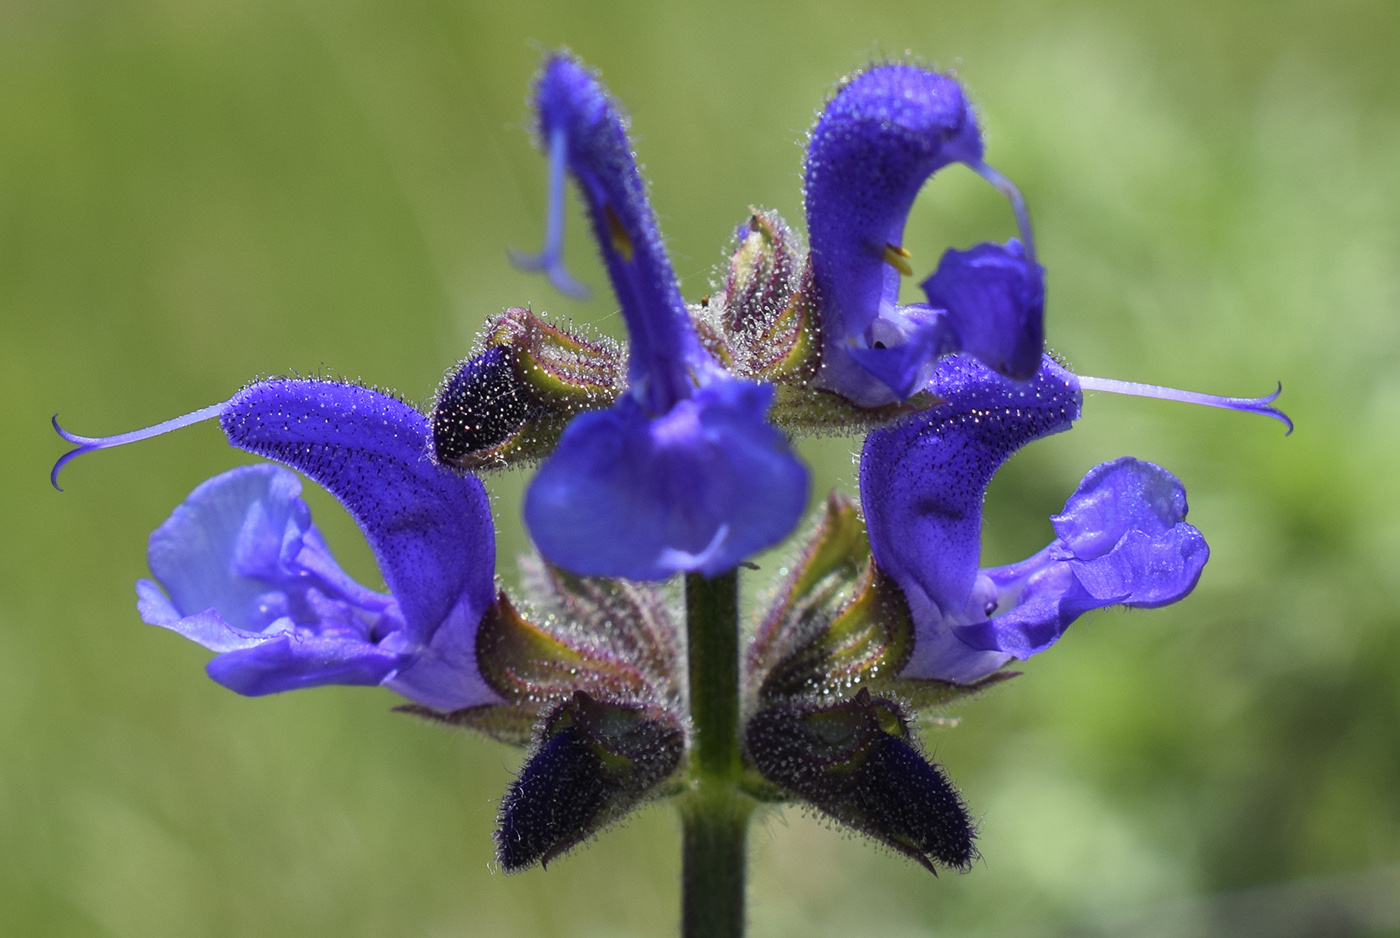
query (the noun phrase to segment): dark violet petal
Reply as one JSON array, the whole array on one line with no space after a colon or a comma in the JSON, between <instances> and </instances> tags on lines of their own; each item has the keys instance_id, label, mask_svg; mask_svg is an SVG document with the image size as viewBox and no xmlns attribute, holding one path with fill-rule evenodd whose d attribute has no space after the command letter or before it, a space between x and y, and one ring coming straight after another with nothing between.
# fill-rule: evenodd
<instances>
[{"instance_id":1,"label":"dark violet petal","mask_svg":"<svg viewBox=\"0 0 1400 938\"><path fill-rule=\"evenodd\" d=\"M387 683L391 689L427 707L444 712L458 710L481 702L482 696L480 672L476 660L476 635L481 616L473 614L465 604L458 604L436 631L427 647L420 649L415 660Z\"/></svg>"},{"instance_id":2,"label":"dark violet petal","mask_svg":"<svg viewBox=\"0 0 1400 938\"><path fill-rule=\"evenodd\" d=\"M661 579L686 570L713 575L727 570L751 554L781 540L793 529L806 502L807 472L765 417L773 395L771 387L725 378L702 387L663 416L651 420L630 395L607 411L582 414L570 424L553 455L541 466L526 495L523 515L534 540L544 558L574 573L642 580Z\"/></svg>"},{"instance_id":3,"label":"dark violet petal","mask_svg":"<svg viewBox=\"0 0 1400 938\"><path fill-rule=\"evenodd\" d=\"M884 307L893 307L898 294L899 272L885 260L886 246L901 246L905 221L920 187L932 173L951 162L979 163L983 152L975 116L959 85L952 78L911 65L890 65L870 69L845 85L827 106L812 133L805 169L805 201L814 277L818 291L823 328L829 349L863 333Z\"/></svg>"},{"instance_id":4,"label":"dark violet petal","mask_svg":"<svg viewBox=\"0 0 1400 938\"><path fill-rule=\"evenodd\" d=\"M1136 608L1154 608L1180 601L1193 590L1209 557L1209 548L1204 538L1194 526L1183 523L1155 536L1140 530L1129 531L1116 548L1104 556L1091 561L1069 561L1070 565L1081 584L1098 605L1117 603Z\"/></svg>"},{"instance_id":5,"label":"dark violet petal","mask_svg":"<svg viewBox=\"0 0 1400 938\"><path fill-rule=\"evenodd\" d=\"M402 639L403 626L395 600L361 587L340 570L313 525L296 475L273 464L235 468L200 485L150 537L149 564L159 583L144 579L137 584L138 610L146 622L175 631L221 655L208 665L214 680L243 694L256 695L321 684L376 684L413 660L418 647Z\"/></svg>"},{"instance_id":6,"label":"dark violet petal","mask_svg":"<svg viewBox=\"0 0 1400 938\"><path fill-rule=\"evenodd\" d=\"M1155 536L1170 530L1185 519L1188 509L1184 488L1173 475L1153 464L1126 457L1096 467L1087 474L1067 503L1063 512L1051 518L1057 536L1079 560L1092 560L1114 548L1129 530L1139 530Z\"/></svg>"},{"instance_id":7,"label":"dark violet petal","mask_svg":"<svg viewBox=\"0 0 1400 938\"><path fill-rule=\"evenodd\" d=\"M1040 570L1024 577L1032 562L1018 566L1024 582L1016 584L1015 606L989 621L955 628L958 637L974 648L1000 651L1024 659L1053 645L1075 619L1086 612L1111 605L1152 608L1181 600L1196 586L1210 551L1200 531L1184 521L1187 504L1182 486L1169 472L1149 463L1126 457L1092 469L1066 504L1064 512L1053 519L1059 538L1037 556ZM992 579L1010 586L1009 568L987 572Z\"/></svg>"},{"instance_id":8,"label":"dark violet petal","mask_svg":"<svg viewBox=\"0 0 1400 938\"><path fill-rule=\"evenodd\" d=\"M547 59L536 86L536 103L541 141L552 141L563 133L567 166L577 182L630 334L631 344L630 376L633 385L641 387L650 413L665 413L674 402L687 394L693 373L716 367L700 346L690 321L633 156L622 113L596 76L571 57L560 54Z\"/></svg>"},{"instance_id":9,"label":"dark violet petal","mask_svg":"<svg viewBox=\"0 0 1400 938\"><path fill-rule=\"evenodd\" d=\"M211 660L206 667L209 676L218 683L245 696L257 696L302 688L332 684L351 685L377 685L412 658L408 653L397 653L362 640L337 636L317 636L297 629L243 650L231 651Z\"/></svg>"},{"instance_id":10,"label":"dark violet petal","mask_svg":"<svg viewBox=\"0 0 1400 938\"><path fill-rule=\"evenodd\" d=\"M946 632L956 621L976 621L969 611L978 574L983 496L994 473L1011 454L1030 441L1066 429L1079 414L1080 396L1075 377L1046 357L1034 380L1022 383L998 375L966 355L943 359L928 388L945 402L888 428L876 430L867 437L861 460L861 496L875 562L898 583L909 602L916 625L916 643L906 676L974 680L977 668L997 666L989 660L952 661L968 654Z\"/></svg>"},{"instance_id":11,"label":"dark violet petal","mask_svg":"<svg viewBox=\"0 0 1400 938\"><path fill-rule=\"evenodd\" d=\"M1069 565L1061 562L1053 564L1029 580L1021 593L1019 604L1005 613L987 621L953 627L954 636L969 647L988 652L993 651L1013 656L1023 660L1051 646L1080 614L1110 603L1095 603L1083 588Z\"/></svg>"},{"instance_id":12,"label":"dark violet petal","mask_svg":"<svg viewBox=\"0 0 1400 938\"><path fill-rule=\"evenodd\" d=\"M931 306L946 310L962 351L967 352L992 369L1020 381L1030 379L1039 367L1044 341L1044 268L1027 259L1019 242L1013 239L1006 246L983 243L966 252L946 251L936 272L922 284Z\"/></svg>"},{"instance_id":13,"label":"dark violet petal","mask_svg":"<svg viewBox=\"0 0 1400 938\"><path fill-rule=\"evenodd\" d=\"M323 485L344 504L366 535L407 628L392 650L381 646L381 653L404 665L403 653L429 647L426 656L441 664L432 648L470 646L483 612L494 601L494 532L484 489L479 479L438 466L427 456L432 436L427 418L412 407L385 394L351 385L320 381L286 380L253 384L230 401L220 421L232 444L287 464ZM438 675L425 686L426 704L455 710L497 699L477 673L472 655L450 654L451 664L468 669L450 680ZM437 632L449 627L439 646Z\"/></svg>"}]
</instances>

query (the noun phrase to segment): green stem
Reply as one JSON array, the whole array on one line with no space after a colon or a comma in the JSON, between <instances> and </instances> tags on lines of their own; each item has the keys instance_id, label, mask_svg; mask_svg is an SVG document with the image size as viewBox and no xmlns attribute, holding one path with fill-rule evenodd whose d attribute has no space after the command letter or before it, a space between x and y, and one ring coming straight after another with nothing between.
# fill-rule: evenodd
<instances>
[{"instance_id":1,"label":"green stem","mask_svg":"<svg viewBox=\"0 0 1400 938\"><path fill-rule=\"evenodd\" d=\"M739 790L740 777L738 576L735 571L708 580L699 574L686 575L686 592L690 703L693 730L692 789L683 804L682 938L739 938L743 935L746 866L745 835L752 804Z\"/></svg>"}]
</instances>

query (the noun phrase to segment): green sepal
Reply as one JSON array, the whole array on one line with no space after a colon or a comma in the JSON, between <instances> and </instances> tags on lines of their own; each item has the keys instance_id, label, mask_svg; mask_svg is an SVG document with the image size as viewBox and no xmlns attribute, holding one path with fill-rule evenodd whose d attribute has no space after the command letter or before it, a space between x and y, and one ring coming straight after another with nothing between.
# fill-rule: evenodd
<instances>
[{"instance_id":1,"label":"green sepal","mask_svg":"<svg viewBox=\"0 0 1400 938\"><path fill-rule=\"evenodd\" d=\"M819 369L821 344L810 286L803 288L808 278L802 244L776 212L752 208L747 225L742 227L738 243L731 257L721 301L715 305L716 319L734 371L747 377L774 383L805 383Z\"/></svg>"},{"instance_id":2,"label":"green sepal","mask_svg":"<svg viewBox=\"0 0 1400 938\"><path fill-rule=\"evenodd\" d=\"M546 320L529 309L511 307L489 322L473 356L458 363L445 377L436 394L432 410L439 461L478 472L542 459L552 451L572 417L584 411L607 408L627 387L626 351L621 344L608 338L587 337ZM460 443L445 450L440 440L455 428L490 426L491 432L482 445ZM463 386L462 379L485 354L501 349L503 361L484 382Z\"/></svg>"},{"instance_id":3,"label":"green sepal","mask_svg":"<svg viewBox=\"0 0 1400 938\"><path fill-rule=\"evenodd\" d=\"M840 696L859 685L897 674L912 650L913 627L904 598L895 583L872 563L865 526L852 499L832 493L800 556L750 648L750 674L762 676L757 696L762 703L795 697Z\"/></svg>"}]
</instances>

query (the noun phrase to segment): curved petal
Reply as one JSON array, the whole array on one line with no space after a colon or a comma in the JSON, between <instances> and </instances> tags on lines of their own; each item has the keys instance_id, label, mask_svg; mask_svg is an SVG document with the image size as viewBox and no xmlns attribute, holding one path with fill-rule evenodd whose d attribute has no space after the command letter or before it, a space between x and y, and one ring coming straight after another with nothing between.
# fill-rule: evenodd
<instances>
[{"instance_id":1,"label":"curved petal","mask_svg":"<svg viewBox=\"0 0 1400 938\"><path fill-rule=\"evenodd\" d=\"M559 566L580 574L643 580L667 578L677 572L698 571L710 576L730 569L746 556L780 541L795 525L805 504L808 482L806 470L792 454L781 434L764 420L774 392L770 387L727 378L706 385L658 419L650 419L634 399L625 398L609 411L583 414L571 423L554 454L542 464L527 493L524 506L525 521L542 555Z\"/></svg>"},{"instance_id":2,"label":"curved petal","mask_svg":"<svg viewBox=\"0 0 1400 938\"><path fill-rule=\"evenodd\" d=\"M375 618L392 604L391 599L363 588L340 570L312 524L308 508L300 498L301 484L294 474L271 464L239 467L200 484L149 538L148 560L151 571L168 595L166 610L148 588L142 597L152 618L187 617L213 608L232 635L263 633L285 616L302 626L318 625L327 610L314 608L307 598L308 591L357 607L366 620ZM213 650L227 650L190 635ZM208 633L210 642L218 640L219 628ZM367 633L370 626L361 623L357 628ZM336 618L346 620L351 617L342 612ZM166 621L152 623L173 627Z\"/></svg>"},{"instance_id":3,"label":"curved petal","mask_svg":"<svg viewBox=\"0 0 1400 938\"><path fill-rule=\"evenodd\" d=\"M452 472L433 463L427 455L431 434L426 416L393 397L358 386L321 381L287 380L257 383L231 399L219 419L232 445L291 466L325 487L342 502L364 531L392 594L398 601L408 628L425 642L457 603L464 603L479 616L494 599L494 536L485 489L476 477Z\"/></svg>"},{"instance_id":4,"label":"curved petal","mask_svg":"<svg viewBox=\"0 0 1400 938\"><path fill-rule=\"evenodd\" d=\"M560 54L547 59L536 86L536 102L541 140L559 151L578 184L631 339L630 379L641 391L651 413L662 414L689 391L693 373L717 368L700 346L690 321L632 153L622 112L595 75L570 56Z\"/></svg>"},{"instance_id":5,"label":"curved petal","mask_svg":"<svg viewBox=\"0 0 1400 938\"><path fill-rule=\"evenodd\" d=\"M1192 592L1209 557L1209 549L1199 530L1184 521L1188 509L1183 486L1168 471L1149 463L1126 457L1092 469L1068 501L1063 513L1052 519L1059 536L1049 547L1024 564L987 572L1002 587L1009 611L988 621L955 628L958 637L973 648L1004 652L1024 659L1051 646L1077 617L1091 610L1117 604L1150 608L1176 602Z\"/></svg>"},{"instance_id":6,"label":"curved petal","mask_svg":"<svg viewBox=\"0 0 1400 938\"><path fill-rule=\"evenodd\" d=\"M201 484L151 536L148 553L151 570L160 583L144 580L137 583L138 609L146 622L168 628L220 654L207 667L214 680L240 693L254 695L323 684L376 684L412 660L414 652L400 641L384 641L404 629L395 601L356 584L338 567L311 522L309 510L299 496L302 485L293 473L272 464L236 468Z\"/></svg>"},{"instance_id":7,"label":"curved petal","mask_svg":"<svg viewBox=\"0 0 1400 938\"><path fill-rule=\"evenodd\" d=\"M922 283L930 305L946 311L962 351L967 352L992 369L1020 381L1030 379L1038 369L1044 345L1044 268L1027 257L1020 243L1013 239L1004 246L984 242L965 252L948 249L934 274Z\"/></svg>"},{"instance_id":8,"label":"curved petal","mask_svg":"<svg viewBox=\"0 0 1400 938\"><path fill-rule=\"evenodd\" d=\"M210 650L220 653L249 648L268 640L270 636L294 627L289 617L276 620L264 631L249 631L234 627L213 607L188 615L182 615L158 584L150 580L137 581L138 611L144 621L176 632Z\"/></svg>"},{"instance_id":9,"label":"curved petal","mask_svg":"<svg viewBox=\"0 0 1400 938\"><path fill-rule=\"evenodd\" d=\"M849 81L827 105L811 135L805 170L805 203L811 250L811 260L828 347L838 346L863 333L884 308L892 308L897 298L900 271L886 260L886 249L901 247L905 222L920 187L933 172L953 161L980 163L983 148L972 109L955 79L916 66L900 64L874 68Z\"/></svg>"},{"instance_id":10,"label":"curved petal","mask_svg":"<svg viewBox=\"0 0 1400 938\"><path fill-rule=\"evenodd\" d=\"M845 354L869 375L852 374L849 368L841 380L843 395L858 400L879 400L892 393L895 399L902 401L923 388L932 376L938 358L960 350L960 339L951 321L944 311L918 305L899 308L893 317L880 317L871 326L872 347L851 347ZM878 385L868 385L867 378L874 378Z\"/></svg>"},{"instance_id":11,"label":"curved petal","mask_svg":"<svg viewBox=\"0 0 1400 938\"><path fill-rule=\"evenodd\" d=\"M1081 398L1074 376L1045 357L1035 379L1022 383L1001 377L964 354L942 360L929 387L945 402L892 427L873 431L866 440L860 468L861 496L875 562L898 583L908 600L916 627L915 647L904 676L970 680L1000 665L979 650L963 645L950 632L952 625L985 617L977 585L983 496L994 473L1011 454L1030 441L1065 429L1078 417Z\"/></svg>"}]
</instances>

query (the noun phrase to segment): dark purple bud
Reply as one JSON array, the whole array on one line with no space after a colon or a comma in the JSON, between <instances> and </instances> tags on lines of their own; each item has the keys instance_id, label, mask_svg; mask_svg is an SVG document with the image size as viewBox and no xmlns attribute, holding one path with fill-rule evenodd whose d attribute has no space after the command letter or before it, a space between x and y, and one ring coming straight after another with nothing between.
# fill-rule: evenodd
<instances>
[{"instance_id":1,"label":"dark purple bud","mask_svg":"<svg viewBox=\"0 0 1400 938\"><path fill-rule=\"evenodd\" d=\"M678 768L684 749L683 731L667 714L635 704L598 700L580 691L548 715L537 736L537 744L502 802L496 836L498 858L506 873L521 871L538 861L545 864L577 845L611 821L624 815Z\"/></svg>"},{"instance_id":2,"label":"dark purple bud","mask_svg":"<svg viewBox=\"0 0 1400 938\"><path fill-rule=\"evenodd\" d=\"M496 836L498 858L506 872L525 870L538 860L545 863L585 838L613 794L612 788L603 777L602 760L583 732L576 727L569 727L544 742L533 754L509 789L502 804Z\"/></svg>"},{"instance_id":3,"label":"dark purple bud","mask_svg":"<svg viewBox=\"0 0 1400 938\"><path fill-rule=\"evenodd\" d=\"M846 825L881 842L935 872L935 864L966 871L976 857L974 825L961 798L939 766L927 760L915 746L900 708L890 700L872 697L864 687L855 698L828 706L812 703L781 704L760 711L748 722L744 746L761 775Z\"/></svg>"},{"instance_id":4,"label":"dark purple bud","mask_svg":"<svg viewBox=\"0 0 1400 938\"><path fill-rule=\"evenodd\" d=\"M457 465L470 455L493 448L509 440L522 430L542 409L527 383L518 372L513 351L497 345L476 357L462 362L447 377L433 405L432 424L434 454L439 462Z\"/></svg>"}]
</instances>

